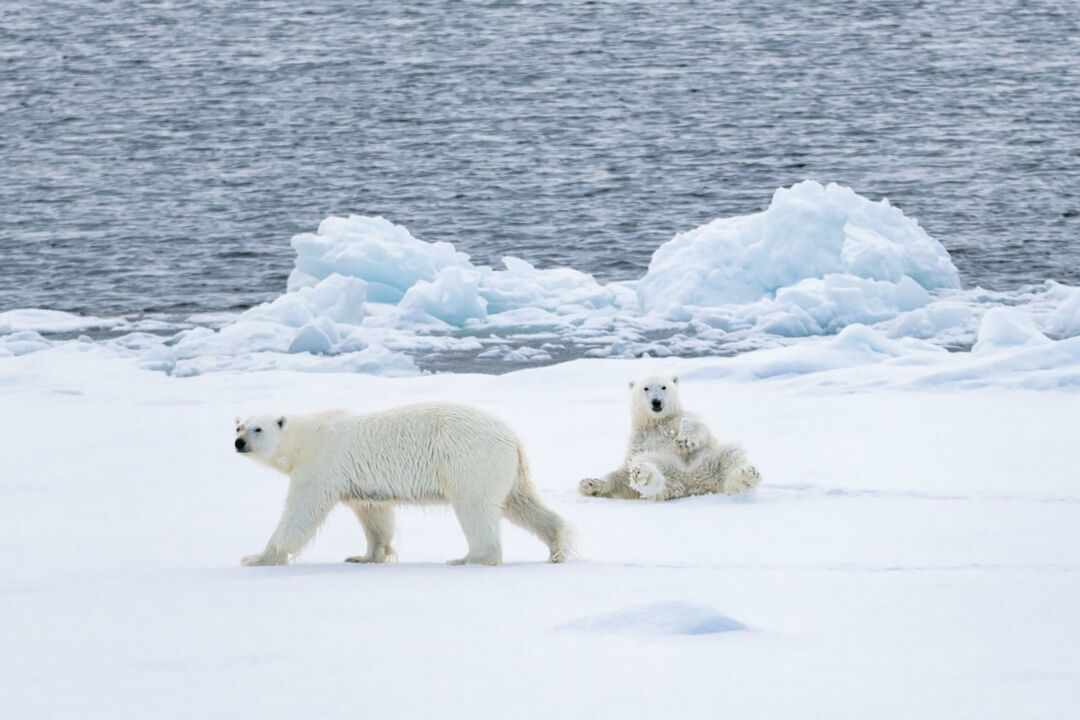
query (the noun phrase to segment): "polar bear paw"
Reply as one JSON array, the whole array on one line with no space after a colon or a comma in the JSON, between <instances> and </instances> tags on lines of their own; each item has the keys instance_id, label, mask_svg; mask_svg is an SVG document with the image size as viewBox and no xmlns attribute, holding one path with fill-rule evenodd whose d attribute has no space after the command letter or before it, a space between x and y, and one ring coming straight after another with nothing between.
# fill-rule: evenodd
<instances>
[{"instance_id":1,"label":"polar bear paw","mask_svg":"<svg viewBox=\"0 0 1080 720\"><path fill-rule=\"evenodd\" d=\"M691 453L699 449L702 443L699 428L697 423L689 418L684 417L680 419L678 434L676 435L675 442L680 451L687 453Z\"/></svg>"},{"instance_id":2,"label":"polar bear paw","mask_svg":"<svg viewBox=\"0 0 1080 720\"><path fill-rule=\"evenodd\" d=\"M726 480L724 486L724 492L727 494L736 494L751 490L759 484L761 478L760 473L753 465L745 465L734 470Z\"/></svg>"},{"instance_id":3,"label":"polar bear paw","mask_svg":"<svg viewBox=\"0 0 1080 720\"><path fill-rule=\"evenodd\" d=\"M277 554L265 551L257 554L244 556L241 561L242 566L267 566L284 565L288 562L287 557Z\"/></svg>"},{"instance_id":4,"label":"polar bear paw","mask_svg":"<svg viewBox=\"0 0 1080 720\"><path fill-rule=\"evenodd\" d=\"M629 485L643 497L655 499L664 491L666 484L664 476L656 466L650 463L644 462L634 464L628 469Z\"/></svg>"},{"instance_id":5,"label":"polar bear paw","mask_svg":"<svg viewBox=\"0 0 1080 720\"><path fill-rule=\"evenodd\" d=\"M345 562L362 564L373 563L386 563L394 561L398 558L396 552L392 547L381 547L373 551L361 556L352 556L345 558Z\"/></svg>"},{"instance_id":6,"label":"polar bear paw","mask_svg":"<svg viewBox=\"0 0 1080 720\"><path fill-rule=\"evenodd\" d=\"M447 561L447 564L451 566L461 566L469 564L475 564L491 566L496 566L501 564L501 559L493 555L485 555L475 556L470 554L464 557Z\"/></svg>"},{"instance_id":7,"label":"polar bear paw","mask_svg":"<svg viewBox=\"0 0 1080 720\"><path fill-rule=\"evenodd\" d=\"M579 484L579 493L585 496L598 497L606 496L607 490L607 484L604 480L597 478L588 478L582 480Z\"/></svg>"}]
</instances>

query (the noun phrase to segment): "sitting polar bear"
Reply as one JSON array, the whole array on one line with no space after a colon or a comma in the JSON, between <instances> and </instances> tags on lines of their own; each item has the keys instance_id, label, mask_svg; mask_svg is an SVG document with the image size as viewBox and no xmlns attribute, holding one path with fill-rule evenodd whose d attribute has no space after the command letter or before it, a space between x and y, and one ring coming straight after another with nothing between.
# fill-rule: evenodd
<instances>
[{"instance_id":1,"label":"sitting polar bear","mask_svg":"<svg viewBox=\"0 0 1080 720\"><path fill-rule=\"evenodd\" d=\"M367 539L367 555L346 558L348 562L385 562L393 558L394 506L401 503L426 504L448 502L455 512L468 541L468 555L450 564L475 563L493 565L501 563L500 520L504 516L538 536L549 547L551 563L565 561L572 538L565 522L542 503L531 480L522 444L512 430L499 420L470 407L452 404L421 404L360 416L334 411L310 415L253 417L237 425L234 449L290 476L289 490L282 518L262 553L242 558L245 565L284 565L307 544L332 508L340 501L349 505L359 519Z\"/></svg>"},{"instance_id":2,"label":"sitting polar bear","mask_svg":"<svg viewBox=\"0 0 1080 720\"><path fill-rule=\"evenodd\" d=\"M663 500L712 493L734 494L754 488L760 482L760 473L748 462L742 447L719 444L699 418L682 410L678 394L678 378L674 376L652 376L640 382L631 382L632 428L624 465L602 478L591 478L580 481L579 490L585 496Z\"/></svg>"}]
</instances>

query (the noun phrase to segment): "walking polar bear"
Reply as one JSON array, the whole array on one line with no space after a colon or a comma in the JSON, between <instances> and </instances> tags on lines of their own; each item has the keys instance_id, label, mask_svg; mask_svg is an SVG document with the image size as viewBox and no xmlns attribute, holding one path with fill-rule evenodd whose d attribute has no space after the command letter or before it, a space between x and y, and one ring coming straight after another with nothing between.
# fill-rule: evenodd
<instances>
[{"instance_id":1,"label":"walking polar bear","mask_svg":"<svg viewBox=\"0 0 1080 720\"><path fill-rule=\"evenodd\" d=\"M427 504L448 502L456 514L468 542L468 555L450 564L476 563L495 566L501 562L500 520L503 516L538 536L548 546L550 563L564 562L570 549L571 535L566 523L542 503L532 482L521 441L504 422L468 406L434 403L402 407L379 413L356 415L334 412L303 415L253 417L237 424L235 450L289 476L289 488L284 513L263 552L243 558L243 565L283 565L304 548L335 504L347 503L359 519L367 540L367 554L345 559L349 562L385 562L393 559L394 506L403 503Z\"/></svg>"},{"instance_id":2,"label":"walking polar bear","mask_svg":"<svg viewBox=\"0 0 1080 720\"><path fill-rule=\"evenodd\" d=\"M760 482L760 474L747 460L744 450L736 445L719 444L702 421L696 416L683 410L679 398L677 376L652 376L640 382L631 382L631 434L625 460L621 467L602 478L590 478L580 481L579 490L585 496L662 500L712 493L736 494L753 488Z\"/></svg>"}]
</instances>

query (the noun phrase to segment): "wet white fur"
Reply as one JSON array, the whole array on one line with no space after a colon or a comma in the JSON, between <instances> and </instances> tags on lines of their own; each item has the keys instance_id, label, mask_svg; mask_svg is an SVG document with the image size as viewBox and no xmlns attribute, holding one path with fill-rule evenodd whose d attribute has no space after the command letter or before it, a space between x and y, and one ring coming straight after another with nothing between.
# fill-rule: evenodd
<instances>
[{"instance_id":1,"label":"wet white fur","mask_svg":"<svg viewBox=\"0 0 1080 720\"><path fill-rule=\"evenodd\" d=\"M450 503L468 540L468 555L453 563L501 563L500 521L504 516L538 536L548 546L550 562L564 561L572 539L565 522L542 503L530 478L522 443L509 427L496 418L464 405L431 403L401 407L384 412L362 415L331 412L307 415L253 417L237 425L237 438L244 440L246 455L290 476L284 513L262 553L243 558L244 565L284 565L307 544L332 508L339 503L348 503L362 523L367 541L367 554L346 559L353 562L384 562L393 558L394 506L400 504Z\"/></svg>"},{"instance_id":2,"label":"wet white fur","mask_svg":"<svg viewBox=\"0 0 1080 720\"><path fill-rule=\"evenodd\" d=\"M678 377L670 376L653 376L631 384L631 433L623 466L601 478L588 478L580 482L578 491L587 496L661 500L711 493L733 494L751 489L760 482L760 474L748 461L742 448L737 445L718 443L704 423L696 416L683 410L680 402Z\"/></svg>"}]
</instances>

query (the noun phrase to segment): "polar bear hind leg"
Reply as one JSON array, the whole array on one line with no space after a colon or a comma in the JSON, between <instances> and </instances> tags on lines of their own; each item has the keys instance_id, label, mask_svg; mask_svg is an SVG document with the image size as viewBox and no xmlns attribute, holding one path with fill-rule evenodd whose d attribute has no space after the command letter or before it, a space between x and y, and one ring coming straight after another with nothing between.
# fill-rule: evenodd
<instances>
[{"instance_id":1,"label":"polar bear hind leg","mask_svg":"<svg viewBox=\"0 0 1080 720\"><path fill-rule=\"evenodd\" d=\"M728 494L735 494L748 491L753 489L760 483L760 473L753 465L745 464L734 469L725 479L723 491Z\"/></svg>"},{"instance_id":2,"label":"polar bear hind leg","mask_svg":"<svg viewBox=\"0 0 1080 720\"><path fill-rule=\"evenodd\" d=\"M735 494L753 489L760 481L760 473L748 461L744 450L739 445L722 445L705 451L696 459L691 470L690 494L720 493Z\"/></svg>"},{"instance_id":3,"label":"polar bear hind leg","mask_svg":"<svg viewBox=\"0 0 1080 720\"><path fill-rule=\"evenodd\" d=\"M449 565L479 564L488 565L499 565L502 560L500 532L500 523L503 513L501 505L486 498L465 498L452 499L451 504L465 534L468 545L468 554L461 558L449 561Z\"/></svg>"},{"instance_id":4,"label":"polar bear hind leg","mask_svg":"<svg viewBox=\"0 0 1080 720\"><path fill-rule=\"evenodd\" d=\"M370 503L351 500L349 504L363 528L367 543L367 551L365 555L347 557L345 561L352 563L379 563L390 562L396 558L396 552L391 545L395 529L395 520L393 506L388 503Z\"/></svg>"},{"instance_id":5,"label":"polar bear hind leg","mask_svg":"<svg viewBox=\"0 0 1080 720\"><path fill-rule=\"evenodd\" d=\"M508 497L504 510L507 519L534 534L547 545L549 552L549 562L556 563L565 562L573 549L572 535L564 520L544 505L536 493L531 482L527 480L516 485Z\"/></svg>"},{"instance_id":6,"label":"polar bear hind leg","mask_svg":"<svg viewBox=\"0 0 1080 720\"><path fill-rule=\"evenodd\" d=\"M452 565L476 564L497 565L502 561L500 527L507 498L515 484L518 471L518 451L516 442L506 437L490 440L483 438L470 437L457 440L463 446L460 452L446 452L437 462L437 484L454 511L467 541L468 551L464 557L448 562Z\"/></svg>"}]
</instances>

